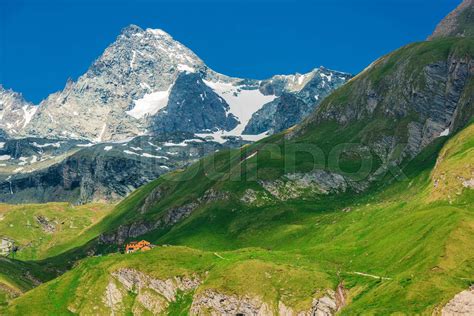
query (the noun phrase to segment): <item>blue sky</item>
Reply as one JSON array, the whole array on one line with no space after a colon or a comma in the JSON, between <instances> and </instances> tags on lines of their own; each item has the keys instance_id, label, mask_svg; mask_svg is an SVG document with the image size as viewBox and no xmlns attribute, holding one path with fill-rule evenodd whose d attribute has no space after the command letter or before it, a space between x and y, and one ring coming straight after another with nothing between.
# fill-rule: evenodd
<instances>
[{"instance_id":1,"label":"blue sky","mask_svg":"<svg viewBox=\"0 0 474 316\"><path fill-rule=\"evenodd\" d=\"M116 37L122 28L130 24L136 24L144 28L162 28L191 49L216 71L234 76L260 79L282 73L306 72L321 65L338 70L357 73L378 57L407 43L424 40L432 31L437 23L461 1L457 0L284 0L206 0L128 0L0 0L0 84L22 93L26 99L37 103L51 93L63 88L68 77L76 78L85 72L89 66Z\"/></svg>"}]
</instances>

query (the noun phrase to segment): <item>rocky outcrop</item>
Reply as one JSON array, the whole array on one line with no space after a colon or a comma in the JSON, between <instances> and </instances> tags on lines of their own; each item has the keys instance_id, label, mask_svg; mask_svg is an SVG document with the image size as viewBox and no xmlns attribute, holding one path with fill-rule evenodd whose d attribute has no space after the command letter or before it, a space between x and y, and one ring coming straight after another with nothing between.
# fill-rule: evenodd
<instances>
[{"instance_id":1,"label":"rocky outcrop","mask_svg":"<svg viewBox=\"0 0 474 316\"><path fill-rule=\"evenodd\" d=\"M189 292L195 290L201 283L200 279L195 276L191 277L176 277L164 280L155 278L134 269L123 268L112 273L113 278L128 292L133 292L136 296L136 302L139 306L134 306L134 314L141 314L139 311L141 307L155 315L164 312L170 303L175 301L177 296L178 292ZM112 279L108 285L104 294L104 300L107 306L113 311L119 308L122 301L122 295Z\"/></svg>"},{"instance_id":2,"label":"rocky outcrop","mask_svg":"<svg viewBox=\"0 0 474 316\"><path fill-rule=\"evenodd\" d=\"M0 128L6 135L4 136L15 136L19 135L31 119L37 110L37 107L24 99L22 95L11 90L7 90L0 84Z\"/></svg>"},{"instance_id":3,"label":"rocky outcrop","mask_svg":"<svg viewBox=\"0 0 474 316\"><path fill-rule=\"evenodd\" d=\"M190 311L191 315L235 315L249 315L260 316L273 315L273 314L269 306L265 303L258 299L247 296L240 297L232 295L227 295L211 290L207 290L194 296L192 305Z\"/></svg>"},{"instance_id":4,"label":"rocky outcrop","mask_svg":"<svg viewBox=\"0 0 474 316\"><path fill-rule=\"evenodd\" d=\"M317 195L325 195L346 192L349 188L357 191L366 189L366 185L348 180L343 176L339 174L323 170L317 170L310 173L301 173L287 174L280 179L269 181L261 181L259 182L266 191L279 200L285 201L291 199L310 197ZM248 194L243 201L253 202L257 199L252 192L247 192Z\"/></svg>"},{"instance_id":5,"label":"rocky outcrop","mask_svg":"<svg viewBox=\"0 0 474 316\"><path fill-rule=\"evenodd\" d=\"M218 130L230 131L237 126L238 122L236 118L230 111L229 105L208 86L202 81L202 74L182 72L177 78L170 92L169 99L166 108L162 109L153 119L152 128L155 134L178 131L185 132L204 132L217 129Z\"/></svg>"},{"instance_id":6,"label":"rocky outcrop","mask_svg":"<svg viewBox=\"0 0 474 316\"><path fill-rule=\"evenodd\" d=\"M316 91L312 85L308 103L295 105L294 113L305 112L316 101L335 88L349 75L321 69L302 75L276 76L264 81L248 79L233 78L216 73L207 67L199 57L164 31L157 29L145 29L132 25L125 28L117 38L77 81L68 80L63 90L49 96L39 105L38 110L29 122L22 127L21 134L45 137L84 139L99 142L125 139L144 134L168 132L201 132L232 131L239 123L243 125L231 135L240 136L250 117L266 103L285 92L292 93L299 91L320 73L321 85ZM290 119L291 125L299 119L300 115ZM269 126L275 130L284 128ZM280 119L285 117L280 112Z\"/></svg>"},{"instance_id":7,"label":"rocky outcrop","mask_svg":"<svg viewBox=\"0 0 474 316\"><path fill-rule=\"evenodd\" d=\"M204 193L202 197L181 206L172 208L168 210L157 219L149 219L151 218L137 220L129 224L122 225L112 232L106 234L102 234L99 238L99 242L105 244L116 244L121 245L129 238L134 238L143 235L152 230L169 227L186 218L195 210L202 205L213 202L226 199L228 198L228 194L210 189ZM144 200L148 207L152 208L159 200L154 201L150 200ZM144 203L140 209L140 213L147 213L148 209L143 207ZM154 196L159 199L161 195L158 194Z\"/></svg>"},{"instance_id":8,"label":"rocky outcrop","mask_svg":"<svg viewBox=\"0 0 474 316\"><path fill-rule=\"evenodd\" d=\"M466 290L458 294L451 300L442 308L441 315L445 316L449 316L474 315L474 285L468 290Z\"/></svg>"},{"instance_id":9,"label":"rocky outcrop","mask_svg":"<svg viewBox=\"0 0 474 316\"><path fill-rule=\"evenodd\" d=\"M279 132L299 123L313 111L325 97L348 81L352 76L348 74L330 70L323 67L320 67L307 74L298 77L280 76L276 76L267 82L262 83L261 89L276 94L280 97L265 105L258 111L254 113L251 119L245 128L243 134L260 134L264 132L271 134Z\"/></svg>"},{"instance_id":10,"label":"rocky outcrop","mask_svg":"<svg viewBox=\"0 0 474 316\"><path fill-rule=\"evenodd\" d=\"M30 138L5 141L0 149L0 170L0 201L10 203L41 203L55 201L64 201L80 204L96 201L117 202L139 187L174 169L183 167L206 155L224 146L215 142L209 142L188 133L175 133L165 134L159 137L138 137L125 142L100 144L94 145L87 142Z\"/></svg>"},{"instance_id":11,"label":"rocky outcrop","mask_svg":"<svg viewBox=\"0 0 474 316\"><path fill-rule=\"evenodd\" d=\"M392 160L411 159L440 136L455 132L464 126L471 119L472 109L472 81L474 77L474 62L470 55L462 49L469 39L445 40L448 49L447 53L438 43L426 42L406 46L378 60L357 76L322 102L317 111L288 137L303 135L306 130L327 122L337 122L341 129L357 122L380 122L380 127L368 126L360 131L361 142L371 149L377 147L378 152L391 152L400 146ZM431 58L425 58L427 49L432 53Z\"/></svg>"},{"instance_id":12,"label":"rocky outcrop","mask_svg":"<svg viewBox=\"0 0 474 316\"><path fill-rule=\"evenodd\" d=\"M80 138L100 141L124 139L144 133L148 116L155 114L160 102L156 97L158 92L166 92L173 84L179 74L187 69L204 69L204 64L194 53L163 31L150 29L144 30L132 24L123 30L117 38L77 81L69 81L63 90L51 95L40 104L38 112L26 129L26 133L35 135ZM144 107L130 114L126 112L141 104Z\"/></svg>"},{"instance_id":13,"label":"rocky outcrop","mask_svg":"<svg viewBox=\"0 0 474 316\"><path fill-rule=\"evenodd\" d=\"M48 219L48 218L41 215L35 216L36 220L42 229L44 231L47 233L51 233L55 232L57 223Z\"/></svg>"},{"instance_id":14,"label":"rocky outcrop","mask_svg":"<svg viewBox=\"0 0 474 316\"><path fill-rule=\"evenodd\" d=\"M313 299L311 309L304 311L296 311L292 308L285 305L283 302L279 301L277 305L278 310L274 310L274 307L264 302L258 298L246 295L242 296L230 295L224 294L214 290L206 290L200 293L194 294L193 302L190 311L190 315L244 315L267 316L273 315L290 316L331 316L336 314L345 304L344 292L343 287L338 287L338 292L331 290L327 290L323 296Z\"/></svg>"},{"instance_id":15,"label":"rocky outcrop","mask_svg":"<svg viewBox=\"0 0 474 316\"><path fill-rule=\"evenodd\" d=\"M459 37L474 36L474 0L464 0L460 5L438 24L434 32L427 40L434 40L439 38L452 37Z\"/></svg>"},{"instance_id":16,"label":"rocky outcrop","mask_svg":"<svg viewBox=\"0 0 474 316\"><path fill-rule=\"evenodd\" d=\"M174 301L178 291L190 291L196 289L201 283L200 279L195 276L191 278L189 277L175 277L171 279L162 280L151 277L137 270L124 268L112 273L112 276L124 286L127 291L137 293L145 289L150 289L155 291L169 301Z\"/></svg>"},{"instance_id":17,"label":"rocky outcrop","mask_svg":"<svg viewBox=\"0 0 474 316\"><path fill-rule=\"evenodd\" d=\"M103 297L102 300L105 305L111 309L111 314L114 315L118 312L123 308L122 303L123 299L123 295L121 291L119 290L114 281L110 280L107 286Z\"/></svg>"}]
</instances>

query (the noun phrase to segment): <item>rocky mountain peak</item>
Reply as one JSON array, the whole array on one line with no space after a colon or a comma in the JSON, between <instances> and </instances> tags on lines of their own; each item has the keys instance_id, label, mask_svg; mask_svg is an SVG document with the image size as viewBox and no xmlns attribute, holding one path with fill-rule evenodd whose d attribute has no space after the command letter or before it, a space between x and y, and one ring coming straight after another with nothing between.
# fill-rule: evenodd
<instances>
[{"instance_id":1,"label":"rocky mountain peak","mask_svg":"<svg viewBox=\"0 0 474 316\"><path fill-rule=\"evenodd\" d=\"M444 18L437 26L434 32L427 40L432 40L440 38L451 37L463 37L474 36L474 0L464 0L458 7Z\"/></svg>"},{"instance_id":2,"label":"rocky mountain peak","mask_svg":"<svg viewBox=\"0 0 474 316\"><path fill-rule=\"evenodd\" d=\"M142 28L134 24L130 24L130 25L122 29L121 33L119 34L126 36L132 36L135 34L140 33L144 31Z\"/></svg>"},{"instance_id":3,"label":"rocky mountain peak","mask_svg":"<svg viewBox=\"0 0 474 316\"><path fill-rule=\"evenodd\" d=\"M6 89L0 84L0 128L6 135L15 136L20 133L23 128L28 124L37 109L33 104L25 100L21 94L10 89Z\"/></svg>"},{"instance_id":4,"label":"rocky mountain peak","mask_svg":"<svg viewBox=\"0 0 474 316\"><path fill-rule=\"evenodd\" d=\"M38 112L25 129L24 134L29 135L81 139L97 142L126 139L140 135L160 132L183 131L201 133L231 133L224 136L241 136L242 132L254 113L261 109L264 105L285 93L298 93L307 86L303 99L306 109L298 112L297 120L304 115L330 91L345 82L347 75L320 67L306 74L282 75L263 80L232 78L215 72L207 67L195 53L161 29L142 28L133 24L124 28L117 37L94 62L85 74L81 76L75 81L69 81L63 90L51 95L41 103ZM302 102L296 102L294 106L300 106Z\"/></svg>"}]
</instances>

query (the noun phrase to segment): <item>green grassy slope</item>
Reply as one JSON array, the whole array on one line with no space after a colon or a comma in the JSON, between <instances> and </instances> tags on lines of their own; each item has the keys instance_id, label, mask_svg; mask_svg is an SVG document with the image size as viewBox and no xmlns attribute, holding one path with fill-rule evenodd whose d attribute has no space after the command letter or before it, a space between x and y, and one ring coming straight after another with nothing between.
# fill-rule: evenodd
<instances>
[{"instance_id":1,"label":"green grassy slope","mask_svg":"<svg viewBox=\"0 0 474 316\"><path fill-rule=\"evenodd\" d=\"M91 204L79 206L72 206L66 203L49 203L45 204L12 205L0 204L0 237L6 237L14 240L19 249L16 255L16 259L25 260L36 260L56 255L96 237L95 235L88 235L87 229L97 223L113 209L114 205L102 204ZM51 232L39 222L38 218L43 218L51 224Z\"/></svg>"},{"instance_id":2,"label":"green grassy slope","mask_svg":"<svg viewBox=\"0 0 474 316\"><path fill-rule=\"evenodd\" d=\"M51 279L53 276L42 269L39 265L32 263L28 263L12 260L6 258L0 257L0 313L2 308L6 307L9 301L25 292L30 290L42 282Z\"/></svg>"},{"instance_id":3,"label":"green grassy slope","mask_svg":"<svg viewBox=\"0 0 474 316\"><path fill-rule=\"evenodd\" d=\"M13 302L8 312L12 314L32 313L39 310L54 314L66 313L68 309L76 312L109 311L102 298L113 271L125 267L138 270L155 278L166 279L175 276L197 275L204 282L193 292L184 294L181 303L167 305L168 310L189 310L191 297L210 289L230 295L249 295L265 301L276 311L279 301L296 310L307 310L313 297L343 282L349 304L340 313L354 316L368 311L375 314L406 313L430 313L474 282L474 192L465 186L454 198L441 191L434 200L432 193L436 174L442 170L474 170L474 154L470 145L474 137L474 125L471 125L445 143L446 138L441 138L405 167L406 180L394 182L379 190L375 189L368 194L347 194L336 198L329 196L304 201L292 200L255 206L245 205L236 194L223 201L208 203L170 230L156 231L145 237L159 244L181 245L199 249L195 250L177 246L156 248L152 252L128 255L111 255L87 259L62 276L35 289ZM138 305L136 294L128 293L121 307L122 313L131 312ZM242 182L223 182L207 180L217 187L241 187ZM183 182L172 182L177 191L190 190ZM141 192L124 202L129 207ZM437 156L441 151L442 163ZM173 176L183 176L182 172Z\"/></svg>"},{"instance_id":4,"label":"green grassy slope","mask_svg":"<svg viewBox=\"0 0 474 316\"><path fill-rule=\"evenodd\" d=\"M157 278L165 279L173 276L196 275L204 282L192 292L181 293L178 301L166 306L168 312L189 309L193 296L210 289L229 295L257 297L276 311L281 302L297 311L309 309L313 298L343 283L347 291L347 305L340 313L351 315L364 313L385 314L400 312L411 314L430 313L473 282L474 268L474 196L471 186L463 184L474 174L472 143L474 132L472 124L455 135L436 139L412 160L407 159L400 145L408 140L408 123L422 119L420 115L408 112L394 118L381 111L366 116L364 101L367 85L375 85L377 89L393 97L404 85L391 86L390 77L397 77L403 70L411 86L424 85L423 67L439 60L444 61L451 56L472 58L472 39L446 39L425 43L413 44L385 57L328 98L314 116L299 127L236 150L223 150L183 170L177 170L137 190L100 221L83 232L80 239L40 262L42 266L65 269L91 254L104 254L83 261L62 276L35 289L13 302L8 311L12 314L34 313L41 307L50 314L63 314L69 311L86 314L110 312L103 298L111 281L118 287L112 273L123 267L132 268ZM326 194L323 186L313 186L299 177L323 171L343 175L346 186ZM174 246L159 248L147 253L130 255L103 255L120 249L127 240L143 238L160 245L167 244ZM121 314L143 309L143 297L122 288ZM468 95L473 87L471 78L464 91L465 96L459 126L469 119L472 106ZM341 113L357 111L356 119L338 123L325 113ZM380 168L388 161L399 161L404 176ZM381 154L386 138L397 141L389 158ZM174 221L172 216L189 209L189 215Z\"/></svg>"}]
</instances>

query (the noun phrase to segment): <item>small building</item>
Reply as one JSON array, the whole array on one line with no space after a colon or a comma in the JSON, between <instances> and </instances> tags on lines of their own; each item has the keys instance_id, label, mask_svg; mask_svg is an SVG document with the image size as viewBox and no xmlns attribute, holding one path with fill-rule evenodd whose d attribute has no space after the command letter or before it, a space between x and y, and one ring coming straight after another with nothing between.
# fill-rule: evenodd
<instances>
[{"instance_id":1,"label":"small building","mask_svg":"<svg viewBox=\"0 0 474 316\"><path fill-rule=\"evenodd\" d=\"M146 251L151 250L154 246L149 242L145 240L141 240L143 241L133 241L127 244L125 248L125 253L131 253L139 251Z\"/></svg>"}]
</instances>

